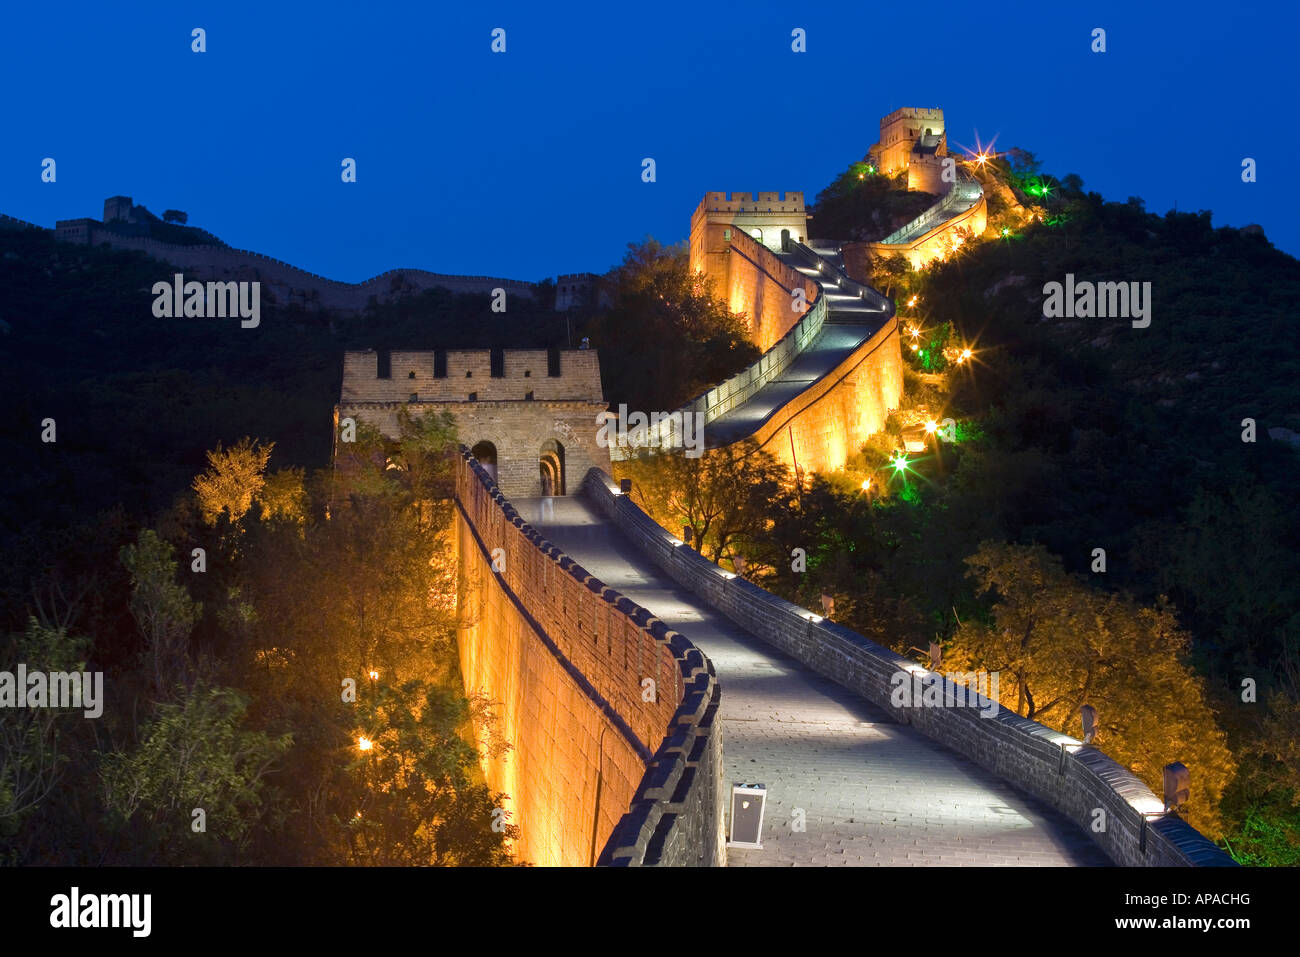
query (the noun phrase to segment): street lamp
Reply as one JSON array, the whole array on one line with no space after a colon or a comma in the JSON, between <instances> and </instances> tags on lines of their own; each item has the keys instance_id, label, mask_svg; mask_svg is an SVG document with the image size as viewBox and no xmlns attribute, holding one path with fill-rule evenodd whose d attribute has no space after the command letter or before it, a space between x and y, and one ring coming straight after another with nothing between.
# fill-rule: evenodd
<instances>
[{"instance_id":1,"label":"street lamp","mask_svg":"<svg viewBox=\"0 0 1300 957\"><path fill-rule=\"evenodd\" d=\"M358 737L358 749L364 752L373 749L373 742L366 736L363 735Z\"/></svg>"}]
</instances>

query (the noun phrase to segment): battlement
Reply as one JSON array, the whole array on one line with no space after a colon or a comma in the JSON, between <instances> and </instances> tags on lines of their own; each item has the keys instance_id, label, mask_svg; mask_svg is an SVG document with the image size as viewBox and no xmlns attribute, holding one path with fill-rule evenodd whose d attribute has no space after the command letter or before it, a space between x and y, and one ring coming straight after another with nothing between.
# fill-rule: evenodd
<instances>
[{"instance_id":1,"label":"battlement","mask_svg":"<svg viewBox=\"0 0 1300 957\"><path fill-rule=\"evenodd\" d=\"M806 210L803 191L788 191L783 194L779 192L759 192L756 197L748 192L707 192L700 207L708 212L751 213L788 213L804 214Z\"/></svg>"},{"instance_id":2,"label":"battlement","mask_svg":"<svg viewBox=\"0 0 1300 957\"><path fill-rule=\"evenodd\" d=\"M594 350L450 350L377 352L373 350L345 352L341 401L343 406L360 403L455 403L517 401L597 403L604 407L597 354Z\"/></svg>"},{"instance_id":3,"label":"battlement","mask_svg":"<svg viewBox=\"0 0 1300 957\"><path fill-rule=\"evenodd\" d=\"M904 107L895 110L881 119L880 123L882 130L887 126L902 119L910 119L924 121L937 121L942 124L944 118L942 109L937 107L931 108Z\"/></svg>"}]
</instances>

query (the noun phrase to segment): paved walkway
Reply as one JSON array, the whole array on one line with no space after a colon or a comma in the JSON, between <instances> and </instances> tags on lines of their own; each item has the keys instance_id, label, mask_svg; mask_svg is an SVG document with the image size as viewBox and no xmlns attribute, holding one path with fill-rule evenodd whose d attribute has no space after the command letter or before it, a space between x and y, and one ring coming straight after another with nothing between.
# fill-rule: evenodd
<instances>
[{"instance_id":1,"label":"paved walkway","mask_svg":"<svg viewBox=\"0 0 1300 957\"><path fill-rule=\"evenodd\" d=\"M827 318L819 333L785 370L763 386L750 398L705 426L704 439L706 447L713 448L733 443L751 435L783 406L810 388L814 383L830 374L862 344L878 331L889 315L878 305L864 301L858 295L845 293L841 288L843 282L822 275L792 254L777 254L787 264L807 277L821 281L827 302ZM814 250L837 269L843 270L843 262L837 246L819 246Z\"/></svg>"},{"instance_id":2,"label":"paved walkway","mask_svg":"<svg viewBox=\"0 0 1300 957\"><path fill-rule=\"evenodd\" d=\"M1082 832L1047 807L910 727L893 723L887 713L825 679L747 633L671 581L579 497L554 498L554 518L538 522L538 500L515 500L521 515L596 576L684 633L713 661L721 686L726 781L765 784L768 790L761 850L727 849L730 866L854 865L1108 865L1109 861ZM805 829L795 829L800 810Z\"/></svg>"}]
</instances>

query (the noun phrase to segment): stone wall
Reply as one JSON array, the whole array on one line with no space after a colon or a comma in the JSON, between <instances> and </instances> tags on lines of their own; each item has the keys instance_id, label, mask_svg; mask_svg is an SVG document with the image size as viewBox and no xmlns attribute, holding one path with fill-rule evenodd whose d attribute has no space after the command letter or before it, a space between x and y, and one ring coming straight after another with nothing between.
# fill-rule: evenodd
<instances>
[{"instance_id":1,"label":"stone wall","mask_svg":"<svg viewBox=\"0 0 1300 957\"><path fill-rule=\"evenodd\" d=\"M986 718L975 708L943 707L894 708L891 702L892 677L900 671L929 674L923 667L843 627L781 599L740 578L730 578L691 548L674 544L673 539L626 497L592 496L604 513L632 542L671 577L746 630L828 678L858 694L1026 792L1044 800L1089 834L1113 861L1124 866L1234 866L1230 858L1178 816L1161 814L1161 803L1137 777L1096 749L1003 708ZM1106 829L1100 833L1092 830L1098 808L1105 811ZM609 482L605 475L589 475L583 490ZM943 678L945 695L954 686Z\"/></svg>"},{"instance_id":2,"label":"stone wall","mask_svg":"<svg viewBox=\"0 0 1300 957\"><path fill-rule=\"evenodd\" d=\"M927 231L906 242L897 244L877 243L845 243L842 252L850 275L856 277L863 274L853 270L860 269L865 257L889 257L896 254L905 255L913 269L921 269L932 261L946 259L963 240L961 232L968 232L973 237L978 237L985 231L987 224L987 199L981 194L977 202L965 211L939 223Z\"/></svg>"},{"instance_id":3,"label":"stone wall","mask_svg":"<svg viewBox=\"0 0 1300 957\"><path fill-rule=\"evenodd\" d=\"M886 323L827 375L774 411L753 434L761 447L791 468L796 465L806 473L842 469L850 457L858 452L869 436L883 429L889 412L899 407L903 392L903 367L897 319L891 316Z\"/></svg>"},{"instance_id":4,"label":"stone wall","mask_svg":"<svg viewBox=\"0 0 1300 957\"><path fill-rule=\"evenodd\" d=\"M491 443L496 453L494 478L505 495L518 498L543 495L540 460L544 452L556 449L563 463L563 487L553 490L561 494L576 487L591 467L609 469L609 448L597 442L598 418L604 411L597 353L593 350L562 350L559 354L559 376L547 376L548 358L546 350L505 350L502 377L492 377L488 350L446 352L446 377L434 377L434 352L390 352L390 378L378 379L378 354L373 351L345 353L339 417L353 417L374 426L391 439L398 438L398 413L405 405L412 413L449 412L455 421L460 441L472 448L483 442Z\"/></svg>"},{"instance_id":5,"label":"stone wall","mask_svg":"<svg viewBox=\"0 0 1300 957\"><path fill-rule=\"evenodd\" d=\"M802 241L806 234L806 220L802 211L802 194L785 194L799 196L798 212L772 213L773 217L784 216L788 219L774 220L765 227L763 242L751 237L744 225L731 222L739 216L731 207L753 205L746 194L734 194L741 202L727 201L725 193L709 193L692 215L689 246L691 271L704 273L712 284L715 294L724 298L731 310L749 317L750 339L764 352L780 340L802 317L804 312L794 307L793 293L796 288L803 289L806 304L811 305L817 295L816 284L773 254L770 238L775 235L775 248L780 249L780 229L789 227L793 240Z\"/></svg>"},{"instance_id":6,"label":"stone wall","mask_svg":"<svg viewBox=\"0 0 1300 957\"><path fill-rule=\"evenodd\" d=\"M417 393L421 401L464 402L474 392L478 401L523 401L530 392L536 401L562 400L601 403L603 394L596 350L558 350L558 375L548 375L548 350L502 350L502 376L492 377L490 350L445 350L445 376L435 376L435 351L390 351L390 377L378 378L378 354L371 350L344 353L343 402L381 402L406 401L411 393Z\"/></svg>"},{"instance_id":7,"label":"stone wall","mask_svg":"<svg viewBox=\"0 0 1300 957\"><path fill-rule=\"evenodd\" d=\"M883 173L890 175L908 167L913 145L925 130L930 129L937 135L945 133L944 113L941 108L913 108L905 107L894 111L880 120L880 140L868 150L868 156Z\"/></svg>"},{"instance_id":8,"label":"stone wall","mask_svg":"<svg viewBox=\"0 0 1300 957\"><path fill-rule=\"evenodd\" d=\"M717 687L709 661L680 634L592 576L523 520L465 448L457 465L458 645L466 692L484 692L499 703L500 730L514 748L502 758L483 761L488 785L509 795L510 820L523 832L516 849L519 859L541 865L640 864L722 864L721 746ZM645 678L654 680L655 695L645 694ZM606 846L618 826L619 846Z\"/></svg>"}]
</instances>

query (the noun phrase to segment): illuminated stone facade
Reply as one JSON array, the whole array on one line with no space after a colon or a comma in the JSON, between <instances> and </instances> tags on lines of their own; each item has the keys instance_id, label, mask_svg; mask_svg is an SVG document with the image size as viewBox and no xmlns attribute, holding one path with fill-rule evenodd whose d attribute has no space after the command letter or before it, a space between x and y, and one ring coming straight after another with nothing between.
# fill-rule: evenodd
<instances>
[{"instance_id":1,"label":"illuminated stone facade","mask_svg":"<svg viewBox=\"0 0 1300 957\"><path fill-rule=\"evenodd\" d=\"M748 193L708 193L692 215L689 247L691 272L704 274L711 283L715 294L723 297L732 311L747 315L751 340L765 352L784 336L803 314L794 305L794 290L802 288L805 301L811 303L816 295L816 285L771 253L780 250L783 234L800 243L807 240L807 221L802 192L759 193L757 201Z\"/></svg>"},{"instance_id":2,"label":"illuminated stone facade","mask_svg":"<svg viewBox=\"0 0 1300 957\"><path fill-rule=\"evenodd\" d=\"M909 189L917 189L929 192L942 193L944 188L934 189L941 182L932 177L931 168L936 166L935 159L948 155L943 109L906 107L894 111L880 120L880 141L869 148L866 160L886 175L893 175L903 170L909 170ZM919 162L915 182L911 171L914 155Z\"/></svg>"},{"instance_id":3,"label":"illuminated stone facade","mask_svg":"<svg viewBox=\"0 0 1300 957\"><path fill-rule=\"evenodd\" d=\"M597 353L593 350L501 350L495 363L490 350L389 352L383 370L379 352L346 352L339 415L372 424L390 438L398 438L398 410L407 405L413 413L448 411L456 422L459 440L478 454L504 493L513 497L564 494L576 487L590 467L611 468L608 449L597 444L597 416L605 411Z\"/></svg>"}]
</instances>

